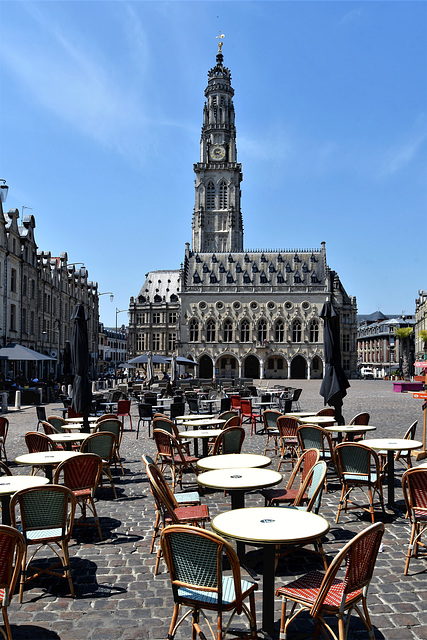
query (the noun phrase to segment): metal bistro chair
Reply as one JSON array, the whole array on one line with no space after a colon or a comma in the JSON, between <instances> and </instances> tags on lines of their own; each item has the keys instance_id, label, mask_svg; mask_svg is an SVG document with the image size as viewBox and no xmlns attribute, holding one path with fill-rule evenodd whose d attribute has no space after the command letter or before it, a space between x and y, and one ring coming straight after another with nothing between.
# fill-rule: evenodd
<instances>
[{"instance_id":1,"label":"metal bistro chair","mask_svg":"<svg viewBox=\"0 0 427 640\"><path fill-rule=\"evenodd\" d=\"M411 527L410 541L408 547L404 575L407 575L411 558L418 557L418 551L420 546L425 548L427 545L421 542L421 538L424 531L427 526L427 468L422 468L421 467L408 469L402 476L402 487L408 515L410 521Z\"/></svg>"},{"instance_id":2,"label":"metal bistro chair","mask_svg":"<svg viewBox=\"0 0 427 640\"><path fill-rule=\"evenodd\" d=\"M123 434L123 425L121 421L117 418L113 419L104 420L98 423L96 427L95 433L110 431L116 436L117 441L116 450L113 459L116 468L118 463L124 476L124 470L121 459L120 454L120 446Z\"/></svg>"},{"instance_id":3,"label":"metal bistro chair","mask_svg":"<svg viewBox=\"0 0 427 640\"><path fill-rule=\"evenodd\" d=\"M122 418L122 424L124 430L124 423L125 417L128 417L130 422L131 431L133 430L132 419L130 411L131 405L131 400L117 400L117 417Z\"/></svg>"},{"instance_id":4,"label":"metal bistro chair","mask_svg":"<svg viewBox=\"0 0 427 640\"><path fill-rule=\"evenodd\" d=\"M42 420L43 421L47 421L46 410L44 406L36 406L36 413L38 421L37 426L37 431L41 425Z\"/></svg>"},{"instance_id":5,"label":"metal bistro chair","mask_svg":"<svg viewBox=\"0 0 427 640\"><path fill-rule=\"evenodd\" d=\"M146 469L150 484L150 488L161 517L162 525L163 529L170 524L190 524L197 526L204 527L206 522L210 521L209 511L207 505L179 506L172 492L163 475L156 465L147 464ZM159 544L154 572L154 575L157 575L162 552L161 547Z\"/></svg>"},{"instance_id":6,"label":"metal bistro chair","mask_svg":"<svg viewBox=\"0 0 427 640\"><path fill-rule=\"evenodd\" d=\"M15 528L5 525L0 525L0 602L5 629L0 628L0 632L6 640L12 640L12 638L7 609L14 595L16 584L21 568L25 545L25 541L23 535Z\"/></svg>"},{"instance_id":7,"label":"metal bistro chair","mask_svg":"<svg viewBox=\"0 0 427 640\"><path fill-rule=\"evenodd\" d=\"M317 448L320 452L320 460L324 460L328 465L329 469L332 465L336 470L335 450L331 434L323 428L316 425L304 425L297 428L297 435L300 452L301 453L310 448ZM327 490L326 479L325 481L325 490Z\"/></svg>"},{"instance_id":8,"label":"metal bistro chair","mask_svg":"<svg viewBox=\"0 0 427 640\"><path fill-rule=\"evenodd\" d=\"M357 425L368 426L370 418L370 414L366 412L361 413L357 414L350 420L349 425ZM365 434L355 434L352 441L357 442L364 439ZM344 434L344 441L348 440L348 434Z\"/></svg>"},{"instance_id":9,"label":"metal bistro chair","mask_svg":"<svg viewBox=\"0 0 427 640\"><path fill-rule=\"evenodd\" d=\"M251 399L247 399L241 398L241 409L240 413L241 421L241 426L246 423L251 423L251 436L256 432L256 421L260 422L262 419L261 414L253 412Z\"/></svg>"},{"instance_id":10,"label":"metal bistro chair","mask_svg":"<svg viewBox=\"0 0 427 640\"><path fill-rule=\"evenodd\" d=\"M45 421L52 425L57 431L59 433L65 432L64 431L65 426L66 428L66 421L60 416L51 415Z\"/></svg>"},{"instance_id":11,"label":"metal bistro chair","mask_svg":"<svg viewBox=\"0 0 427 640\"><path fill-rule=\"evenodd\" d=\"M291 475L285 488L273 488L263 489L261 492L265 499L265 506L274 506L282 503L293 504L299 496L311 468L319 461L320 453L317 449L307 449L297 461L294 467ZM306 492L303 492L300 503L308 498ZM294 487L294 483L297 485L296 481L299 477L299 485Z\"/></svg>"},{"instance_id":12,"label":"metal bistro chair","mask_svg":"<svg viewBox=\"0 0 427 640\"><path fill-rule=\"evenodd\" d=\"M278 452L279 446L280 432L277 425L277 419L284 414L279 411L271 409L267 409L262 414L264 425L264 431L267 435L267 439L265 448L264 455L266 455L267 451L273 451L276 456ZM269 446L271 440L273 440L273 447Z\"/></svg>"},{"instance_id":13,"label":"metal bistro chair","mask_svg":"<svg viewBox=\"0 0 427 640\"><path fill-rule=\"evenodd\" d=\"M370 513L372 522L374 524L374 495L377 494L383 511L385 513L382 486L382 479L380 473L380 462L378 454L371 448L360 443L346 442L338 445L335 449L336 462L338 474L342 484L342 488L340 500L336 518L336 524L343 508L344 512L355 509L362 509ZM355 489L360 489L368 500L367 504L360 504L350 499L350 496ZM349 507L349 503L354 506Z\"/></svg>"},{"instance_id":14,"label":"metal bistro chair","mask_svg":"<svg viewBox=\"0 0 427 640\"><path fill-rule=\"evenodd\" d=\"M146 423L144 422L148 422L148 437L151 437L150 429L153 416L153 410L152 407L154 406L149 403L138 403L138 413L139 417L137 427L136 440L139 436L139 431L141 422Z\"/></svg>"},{"instance_id":15,"label":"metal bistro chair","mask_svg":"<svg viewBox=\"0 0 427 640\"><path fill-rule=\"evenodd\" d=\"M162 531L161 544L171 580L174 600L174 608L168 635L169 640L173 640L180 624L192 613L192 636L193 640L199 635L201 640L205 640L205 635L199 624L200 613L207 623L214 640L223 640L236 613L246 615L250 629L250 638L257 640L255 604L254 592L259 588L256 583L242 579L237 554L229 543L214 533L188 526L173 525ZM216 638L204 610L216 612ZM231 575L223 575L224 558L231 569ZM232 612L228 621L223 629L223 612ZM188 607L189 611L178 620L182 607ZM249 606L244 602L249 599Z\"/></svg>"},{"instance_id":16,"label":"metal bistro chair","mask_svg":"<svg viewBox=\"0 0 427 640\"><path fill-rule=\"evenodd\" d=\"M22 559L19 595L19 602L22 603L24 586L26 582L44 573L59 576L64 574L68 581L71 594L74 598L74 590L70 568L68 546L73 525L76 504L76 500L71 490L64 486L50 484L44 486L21 490L12 496L10 506L11 522L13 527L18 528L18 519L25 541L25 545ZM46 569L31 567L33 573L29 576L29 567L37 552L43 547L49 547L59 558L60 562ZM27 562L28 548L36 545L36 549ZM62 565L63 574L52 571L59 565Z\"/></svg>"},{"instance_id":17,"label":"metal bistro chair","mask_svg":"<svg viewBox=\"0 0 427 640\"><path fill-rule=\"evenodd\" d=\"M196 490L194 491L189 491L177 493L173 493L173 497L177 504L177 506L189 506L200 505L200 493ZM161 515L156 503L155 501L156 515L153 527L153 531L150 549L150 553L153 552L155 541L160 529L163 525L161 521ZM149 455L143 454L141 459L144 463L146 471L149 464L157 466Z\"/></svg>"},{"instance_id":18,"label":"metal bistro chair","mask_svg":"<svg viewBox=\"0 0 427 640\"><path fill-rule=\"evenodd\" d=\"M337 638L323 616L338 615L339 640L346 640L350 621L350 614L353 609L357 612L368 632L369 637L373 639L374 633L370 619L367 604L367 595L384 531L384 523L375 523L358 534L338 553L325 573L313 571L276 590L276 595L282 599L282 607L280 627L280 638L286 638L289 625L303 611L308 611L313 618L316 625L314 637L318 638L321 631L326 636ZM337 578L339 569L345 561L346 569L344 578ZM287 613L287 604L288 600L293 604L288 617ZM347 612L347 620L345 625L344 618ZM362 604L363 614L360 608Z\"/></svg>"},{"instance_id":19,"label":"metal bistro chair","mask_svg":"<svg viewBox=\"0 0 427 640\"><path fill-rule=\"evenodd\" d=\"M175 436L175 437L180 443L184 453L187 455L190 455L190 440L183 438L180 434L176 423L167 416L165 415L156 415L153 419L153 438L154 436L154 429L160 429L168 432Z\"/></svg>"},{"instance_id":20,"label":"metal bistro chair","mask_svg":"<svg viewBox=\"0 0 427 640\"><path fill-rule=\"evenodd\" d=\"M170 419L173 420L176 418L185 414L185 403L183 402L175 402L170 405Z\"/></svg>"},{"instance_id":21,"label":"metal bistro chair","mask_svg":"<svg viewBox=\"0 0 427 640\"><path fill-rule=\"evenodd\" d=\"M61 477L63 480L63 484L71 490L76 500L76 504L80 507L82 514L81 518L75 519L74 524L97 527L100 541L102 541L102 535L94 499L95 492L102 472L102 460L98 455L90 454L80 454L62 462L56 469L53 480L54 484L58 484ZM87 508L91 512L94 518L94 523L88 522L86 516Z\"/></svg>"}]
</instances>

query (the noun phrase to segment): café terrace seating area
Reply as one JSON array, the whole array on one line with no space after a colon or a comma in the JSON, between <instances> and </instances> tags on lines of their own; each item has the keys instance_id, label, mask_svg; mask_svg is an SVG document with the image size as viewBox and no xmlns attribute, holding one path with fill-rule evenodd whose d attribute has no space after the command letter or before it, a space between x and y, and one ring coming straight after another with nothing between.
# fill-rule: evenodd
<instances>
[{"instance_id":1,"label":"caf\u00e9 terrace seating area","mask_svg":"<svg viewBox=\"0 0 427 640\"><path fill-rule=\"evenodd\" d=\"M67 398L55 404L28 409L19 436L7 439L14 427L14 414L3 419L0 470L2 509L0 540L5 638L21 638L19 629L32 619L36 638L43 637L43 624L29 612L43 610L43 599L74 611L76 602L103 602L106 618L140 589L142 608L152 607L153 631L138 635L144 624L135 612L135 637L172 638L237 636L291 639L315 638L317 633L340 640L371 637L388 638L384 618L394 614L386 596L389 592L393 603L413 601L415 593L427 586L427 558L423 534L427 521L427 465L413 455L422 448L422 429L412 420L416 407L403 428L372 423L371 415L378 416L374 398L358 398L352 416L344 403L345 426L336 424L332 409L323 407L321 398L296 387L244 385L219 389L179 388L173 397L166 397L162 389L118 388L96 396L87 422L72 410ZM408 617L400 637L416 638L417 625ZM105 571L105 559L117 555L117 561ZM46 630L46 639L62 638L60 626L53 636ZM120 616L109 621L129 629ZM120 631L114 638L129 637Z\"/></svg>"}]
</instances>

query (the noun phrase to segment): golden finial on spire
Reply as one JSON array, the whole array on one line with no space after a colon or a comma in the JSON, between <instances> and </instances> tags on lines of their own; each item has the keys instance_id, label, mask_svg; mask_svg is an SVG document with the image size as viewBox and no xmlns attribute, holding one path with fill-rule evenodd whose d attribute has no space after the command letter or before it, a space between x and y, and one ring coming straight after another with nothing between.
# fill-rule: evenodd
<instances>
[{"instance_id":1,"label":"golden finial on spire","mask_svg":"<svg viewBox=\"0 0 427 640\"><path fill-rule=\"evenodd\" d=\"M218 47L218 53L221 53L222 48L223 44L223 41L221 41L225 38L225 34L221 34L221 29L218 36L215 37L218 39L219 39Z\"/></svg>"}]
</instances>

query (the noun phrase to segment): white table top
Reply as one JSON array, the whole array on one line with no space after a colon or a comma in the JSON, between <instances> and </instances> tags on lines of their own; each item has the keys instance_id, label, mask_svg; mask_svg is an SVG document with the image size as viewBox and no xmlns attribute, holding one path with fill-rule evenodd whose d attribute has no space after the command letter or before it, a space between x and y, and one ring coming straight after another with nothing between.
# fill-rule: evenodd
<instances>
[{"instance_id":1,"label":"white table top","mask_svg":"<svg viewBox=\"0 0 427 640\"><path fill-rule=\"evenodd\" d=\"M83 417L77 417L75 418L66 418L65 421L66 425L70 424L73 425L82 425L84 420ZM98 421L98 417L91 416L89 417L88 418L88 422L91 423Z\"/></svg>"},{"instance_id":2,"label":"white table top","mask_svg":"<svg viewBox=\"0 0 427 640\"><path fill-rule=\"evenodd\" d=\"M315 416L317 412L313 411L302 411L298 412L286 412L284 415L287 417L293 417L300 418L312 416Z\"/></svg>"},{"instance_id":3,"label":"white table top","mask_svg":"<svg viewBox=\"0 0 427 640\"><path fill-rule=\"evenodd\" d=\"M203 419L211 419L215 417L215 414L187 414L185 415L180 416L177 419L178 424L180 422Z\"/></svg>"},{"instance_id":4,"label":"white table top","mask_svg":"<svg viewBox=\"0 0 427 640\"><path fill-rule=\"evenodd\" d=\"M333 416L317 416L313 415L315 416L300 417L296 416L299 422L303 424L311 424L320 425L334 423L335 421L335 417Z\"/></svg>"},{"instance_id":5,"label":"white table top","mask_svg":"<svg viewBox=\"0 0 427 640\"><path fill-rule=\"evenodd\" d=\"M226 420L222 419L214 418L210 419L199 419L188 421L186 423L190 429L193 426L200 426L202 427L212 425L218 425L225 424Z\"/></svg>"},{"instance_id":6,"label":"white table top","mask_svg":"<svg viewBox=\"0 0 427 640\"><path fill-rule=\"evenodd\" d=\"M77 433L64 433L48 435L48 436L53 442L62 444L68 442L82 442L90 434L84 433L79 432Z\"/></svg>"},{"instance_id":7,"label":"white table top","mask_svg":"<svg viewBox=\"0 0 427 640\"><path fill-rule=\"evenodd\" d=\"M323 517L313 513L279 507L256 507L252 508L237 509L221 513L212 520L211 525L213 530L220 534L243 542L267 544L279 544L307 542L324 536L329 531L329 524Z\"/></svg>"},{"instance_id":8,"label":"white table top","mask_svg":"<svg viewBox=\"0 0 427 640\"><path fill-rule=\"evenodd\" d=\"M203 486L210 488L214 488L228 490L236 490L255 489L269 487L279 484L283 478L281 474L275 471L263 468L233 468L229 469L224 469L208 471L202 473L197 476L197 482Z\"/></svg>"},{"instance_id":9,"label":"white table top","mask_svg":"<svg viewBox=\"0 0 427 640\"><path fill-rule=\"evenodd\" d=\"M46 477L22 475L11 476L4 476L0 477L0 495L7 495L12 494L20 490L35 487L42 486L48 483L49 481Z\"/></svg>"},{"instance_id":10,"label":"white table top","mask_svg":"<svg viewBox=\"0 0 427 640\"><path fill-rule=\"evenodd\" d=\"M222 429L200 429L198 430L179 432L179 436L182 438L214 438L218 436L218 435L222 433Z\"/></svg>"},{"instance_id":11,"label":"white table top","mask_svg":"<svg viewBox=\"0 0 427 640\"><path fill-rule=\"evenodd\" d=\"M372 425L333 425L335 426L325 427L325 430L330 432L347 433L359 433L376 430L376 427Z\"/></svg>"},{"instance_id":12,"label":"white table top","mask_svg":"<svg viewBox=\"0 0 427 640\"><path fill-rule=\"evenodd\" d=\"M266 467L271 463L271 459L266 456L255 454L220 454L222 455L210 456L202 459L197 462L197 466L201 469L207 470L237 468L243 468Z\"/></svg>"},{"instance_id":13,"label":"white table top","mask_svg":"<svg viewBox=\"0 0 427 640\"><path fill-rule=\"evenodd\" d=\"M37 465L42 465L57 464L62 462L73 456L80 455L78 452L64 451L49 451L45 452L41 452L29 453L18 456L15 460L16 464Z\"/></svg>"},{"instance_id":14,"label":"white table top","mask_svg":"<svg viewBox=\"0 0 427 640\"><path fill-rule=\"evenodd\" d=\"M399 438L380 438L376 439L364 439L363 444L374 449L395 451L396 450L409 450L423 447L422 442L414 440L410 440Z\"/></svg>"}]
</instances>

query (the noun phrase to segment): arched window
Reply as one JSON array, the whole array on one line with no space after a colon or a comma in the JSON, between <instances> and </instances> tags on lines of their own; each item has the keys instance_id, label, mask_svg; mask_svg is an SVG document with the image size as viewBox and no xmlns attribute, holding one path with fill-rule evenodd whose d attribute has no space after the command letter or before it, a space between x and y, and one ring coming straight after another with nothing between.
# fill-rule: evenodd
<instances>
[{"instance_id":1,"label":"arched window","mask_svg":"<svg viewBox=\"0 0 427 640\"><path fill-rule=\"evenodd\" d=\"M294 283L297 284L301 283L301 278L299 274L297 272L294 277Z\"/></svg>"},{"instance_id":2,"label":"arched window","mask_svg":"<svg viewBox=\"0 0 427 640\"><path fill-rule=\"evenodd\" d=\"M249 274L245 271L243 275L243 281L245 284L249 284L251 282Z\"/></svg>"},{"instance_id":3,"label":"arched window","mask_svg":"<svg viewBox=\"0 0 427 640\"><path fill-rule=\"evenodd\" d=\"M207 342L215 342L216 330L216 324L214 320L209 320L207 323L206 336Z\"/></svg>"},{"instance_id":4,"label":"arched window","mask_svg":"<svg viewBox=\"0 0 427 640\"><path fill-rule=\"evenodd\" d=\"M260 342L264 342L267 338L267 325L265 319L261 319L258 323L258 341Z\"/></svg>"},{"instance_id":5,"label":"arched window","mask_svg":"<svg viewBox=\"0 0 427 640\"><path fill-rule=\"evenodd\" d=\"M200 277L200 276L196 271L193 276L193 282L197 284L199 284L201 280Z\"/></svg>"},{"instance_id":6,"label":"arched window","mask_svg":"<svg viewBox=\"0 0 427 640\"><path fill-rule=\"evenodd\" d=\"M263 271L260 276L260 283L262 283L264 284L268 282L268 280L266 275Z\"/></svg>"},{"instance_id":7,"label":"arched window","mask_svg":"<svg viewBox=\"0 0 427 640\"><path fill-rule=\"evenodd\" d=\"M292 338L293 342L301 342L302 333L301 322L299 319L295 319L292 325Z\"/></svg>"},{"instance_id":8,"label":"arched window","mask_svg":"<svg viewBox=\"0 0 427 640\"><path fill-rule=\"evenodd\" d=\"M231 272L228 272L226 278L227 283L231 284L232 283L234 282L233 276L232 276Z\"/></svg>"},{"instance_id":9,"label":"arched window","mask_svg":"<svg viewBox=\"0 0 427 640\"><path fill-rule=\"evenodd\" d=\"M277 283L279 284L283 284L285 282L283 274L280 271L277 276Z\"/></svg>"},{"instance_id":10,"label":"arched window","mask_svg":"<svg viewBox=\"0 0 427 640\"><path fill-rule=\"evenodd\" d=\"M227 185L225 181L221 181L220 185L219 186L219 208L223 210L227 209L228 203L228 190Z\"/></svg>"},{"instance_id":11,"label":"arched window","mask_svg":"<svg viewBox=\"0 0 427 640\"><path fill-rule=\"evenodd\" d=\"M196 319L192 319L189 324L189 341L192 342L198 342L199 338L199 324L197 320Z\"/></svg>"},{"instance_id":12,"label":"arched window","mask_svg":"<svg viewBox=\"0 0 427 640\"><path fill-rule=\"evenodd\" d=\"M214 283L213 284L217 283L217 279L215 274L213 273L211 273L210 276L210 283Z\"/></svg>"},{"instance_id":13,"label":"arched window","mask_svg":"<svg viewBox=\"0 0 427 640\"><path fill-rule=\"evenodd\" d=\"M317 343L319 340L319 324L317 320L312 320L310 324L310 329L309 333L310 337L310 342L313 343Z\"/></svg>"},{"instance_id":14,"label":"arched window","mask_svg":"<svg viewBox=\"0 0 427 640\"><path fill-rule=\"evenodd\" d=\"M215 187L214 183L210 181L207 185L206 188L206 208L209 210L215 209Z\"/></svg>"},{"instance_id":15,"label":"arched window","mask_svg":"<svg viewBox=\"0 0 427 640\"><path fill-rule=\"evenodd\" d=\"M314 273L312 273L311 276L311 282L314 283L318 283L317 275Z\"/></svg>"},{"instance_id":16,"label":"arched window","mask_svg":"<svg viewBox=\"0 0 427 640\"><path fill-rule=\"evenodd\" d=\"M284 325L283 321L280 319L277 321L275 325L275 341L280 343L284 342Z\"/></svg>"},{"instance_id":17,"label":"arched window","mask_svg":"<svg viewBox=\"0 0 427 640\"><path fill-rule=\"evenodd\" d=\"M250 330L249 321L247 320L243 320L241 324L240 331L240 338L241 342L249 342L250 336Z\"/></svg>"},{"instance_id":18,"label":"arched window","mask_svg":"<svg viewBox=\"0 0 427 640\"><path fill-rule=\"evenodd\" d=\"M223 336L224 342L232 342L233 338L233 326L231 320L227 319L229 320L225 320L223 330Z\"/></svg>"}]
</instances>

